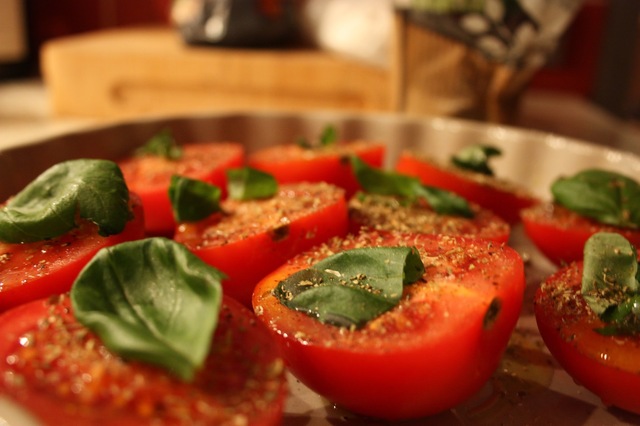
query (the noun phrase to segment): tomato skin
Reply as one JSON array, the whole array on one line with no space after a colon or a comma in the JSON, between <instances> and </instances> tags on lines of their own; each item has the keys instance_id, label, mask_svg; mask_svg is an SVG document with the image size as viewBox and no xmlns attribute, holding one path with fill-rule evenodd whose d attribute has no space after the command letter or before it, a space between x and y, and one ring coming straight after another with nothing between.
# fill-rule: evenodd
<instances>
[{"instance_id":1,"label":"tomato skin","mask_svg":"<svg viewBox=\"0 0 640 426\"><path fill-rule=\"evenodd\" d=\"M45 425L72 424L76 426L103 425L133 426L143 424L208 424L233 425L240 419L245 419L249 425L274 426L281 423L285 400L288 390L281 356L264 327L255 321L253 313L235 301L225 297L209 358L192 383L186 383L157 368L132 361L124 361L108 352L97 337L86 331L78 344L69 343L70 336L84 331L73 318L68 297L64 296L58 300L38 300L6 312L0 318L0 394L10 398L36 417ZM80 376L91 379L74 392L70 391ZM20 348L20 341L26 335L31 339L31 348ZM50 320L51 325L43 326L45 317ZM69 330L60 334L57 329Z\"/></svg>"},{"instance_id":2,"label":"tomato skin","mask_svg":"<svg viewBox=\"0 0 640 426\"><path fill-rule=\"evenodd\" d=\"M540 200L528 193L524 189L490 176L458 169L452 166L441 165L425 158L420 157L408 151L403 151L400 155L396 164L396 172L418 177L423 184L442 188L453 192L476 204L493 211L509 223L515 224L520 222L520 211L524 208L537 204Z\"/></svg>"},{"instance_id":3,"label":"tomato skin","mask_svg":"<svg viewBox=\"0 0 640 426\"><path fill-rule=\"evenodd\" d=\"M303 313L286 308L273 296L272 291L281 280L327 254L300 255L261 281L254 292L253 305L258 318L269 327L282 348L287 365L292 373L305 384L334 403L360 414L392 420L399 420L423 417L452 408L478 391L495 371L514 328L522 306L524 287L524 272L522 260L516 252L509 247L484 240L422 234L380 233L373 232L334 241L329 246L335 251L361 245L415 245L420 251L427 270L424 277L430 283L407 286L400 306L369 322L362 330L348 331L321 323ZM484 327L485 316L494 297L501 301L501 309L490 326ZM489 262L486 266L474 261L476 254ZM430 256L435 256L444 264L438 267ZM451 267L458 276L454 278L446 267Z\"/></svg>"},{"instance_id":4,"label":"tomato skin","mask_svg":"<svg viewBox=\"0 0 640 426\"><path fill-rule=\"evenodd\" d=\"M470 207L474 214L473 218L466 218L462 216L439 214L432 210L427 203L419 202L408 205L401 204L396 198L387 196L368 195L361 197L357 195L351 198L348 202L350 226L350 232L357 233L364 228L372 228L379 231L391 231L436 234L458 235L473 238L483 238L499 243L507 243L509 239L511 230L509 224L491 211L472 204Z\"/></svg>"},{"instance_id":5,"label":"tomato skin","mask_svg":"<svg viewBox=\"0 0 640 426\"><path fill-rule=\"evenodd\" d=\"M176 225L168 193L171 176L176 174L210 183L217 186L226 194L226 169L240 167L244 164L244 148L241 144L229 142L217 142L215 143L188 144L182 145L183 155L179 160L170 160L156 156L133 156L123 159L118 162L129 188L140 195L145 209L145 224L148 235L156 235L169 236L173 233Z\"/></svg>"},{"instance_id":6,"label":"tomato skin","mask_svg":"<svg viewBox=\"0 0 640 426\"><path fill-rule=\"evenodd\" d=\"M557 204L547 203L538 205L522 210L522 221L526 235L545 256L558 267L583 259L584 246L589 237L598 232L613 232L623 235L633 246L640 246L640 230L626 229L602 224L590 219L581 216Z\"/></svg>"},{"instance_id":7,"label":"tomato skin","mask_svg":"<svg viewBox=\"0 0 640 426\"><path fill-rule=\"evenodd\" d=\"M534 300L534 311L540 333L548 349L558 362L576 382L600 397L605 405L612 405L640 415L640 336L605 336L593 330L605 326L590 309L580 294L583 265L581 260L564 267L548 278L537 290Z\"/></svg>"},{"instance_id":8,"label":"tomato skin","mask_svg":"<svg viewBox=\"0 0 640 426\"><path fill-rule=\"evenodd\" d=\"M222 283L225 293L251 308L251 297L255 286L260 279L298 253L308 249L333 237L346 235L348 227L346 200L342 189L326 184L300 183L280 186L279 195L274 200L238 201L226 200L221 205L227 217L214 216L201 222L180 224L173 239L183 244L204 261L225 273L227 277ZM294 202L313 203L313 207L291 207L291 211L284 215L287 219L287 224L284 228L278 220L268 221L273 217L277 218L286 205ZM229 230L225 227L229 221L234 220L234 216L244 219L241 224ZM280 207L260 207L271 202L280 203ZM216 238L208 242L207 234L214 234Z\"/></svg>"},{"instance_id":9,"label":"tomato skin","mask_svg":"<svg viewBox=\"0 0 640 426\"><path fill-rule=\"evenodd\" d=\"M256 152L249 156L247 162L249 166L272 174L279 183L291 183L304 181L311 182L326 182L344 188L348 199L361 188L354 175L348 157L355 154L371 167L382 167L386 149L384 145L362 141L354 141L341 143L334 146L312 149L306 149L294 144L275 145Z\"/></svg>"},{"instance_id":10,"label":"tomato skin","mask_svg":"<svg viewBox=\"0 0 640 426\"><path fill-rule=\"evenodd\" d=\"M75 279L81 270L101 248L132 240L143 238L145 234L142 202L136 194L130 193L130 200L133 216L120 234L103 237L98 234L96 225L85 221L77 228L62 236L47 241L19 244L8 244L0 242L0 257L8 257L4 261L0 261L0 312L30 301L63 293L69 291Z\"/></svg>"}]
</instances>

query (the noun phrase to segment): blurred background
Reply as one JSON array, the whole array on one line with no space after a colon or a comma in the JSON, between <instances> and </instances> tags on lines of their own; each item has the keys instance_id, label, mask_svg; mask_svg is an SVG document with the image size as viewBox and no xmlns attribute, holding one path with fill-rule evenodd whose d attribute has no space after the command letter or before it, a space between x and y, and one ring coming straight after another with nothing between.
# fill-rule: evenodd
<instances>
[{"instance_id":1,"label":"blurred background","mask_svg":"<svg viewBox=\"0 0 640 426\"><path fill-rule=\"evenodd\" d=\"M517 12L505 7L499 0L486 0L485 13L448 14L448 23L466 32L458 38L443 30L442 13L413 13L415 4L436 4L444 2L377 0L135 0L0 0L0 148L87 125L161 115L256 110L312 111L317 110L447 116L545 131L640 152L640 2L636 0L519 0ZM563 22L546 25L559 12L546 4L576 5ZM539 51L543 40L546 49L543 61L526 49L535 44ZM550 40L546 27L552 27L558 37ZM515 18L524 11L527 19ZM475 41L463 40L471 33ZM492 29L500 36L487 36Z\"/></svg>"}]
</instances>

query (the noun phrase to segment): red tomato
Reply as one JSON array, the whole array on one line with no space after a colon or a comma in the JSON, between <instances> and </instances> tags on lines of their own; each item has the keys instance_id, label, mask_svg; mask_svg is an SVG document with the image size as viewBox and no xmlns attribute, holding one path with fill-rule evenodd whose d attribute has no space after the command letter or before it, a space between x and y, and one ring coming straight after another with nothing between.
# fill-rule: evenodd
<instances>
[{"instance_id":1,"label":"red tomato","mask_svg":"<svg viewBox=\"0 0 640 426\"><path fill-rule=\"evenodd\" d=\"M605 405L611 405L640 414L640 374L640 338L636 336L606 336L594 331L605 326L588 306L581 294L581 284L583 264L579 261L563 268L550 277L538 288L534 302L535 315L540 333L550 352L574 380L600 397Z\"/></svg>"},{"instance_id":2,"label":"red tomato","mask_svg":"<svg viewBox=\"0 0 640 426\"><path fill-rule=\"evenodd\" d=\"M175 174L204 181L220 187L225 195L226 188L226 169L243 166L244 158L244 147L236 143L219 142L219 143L188 144L182 146L183 156L178 160L171 160L158 156L147 155L143 156L132 156L118 162L128 186L133 191L140 195L144 206L145 214L145 224L148 234L170 236L173 232L176 225L168 193L171 176Z\"/></svg>"},{"instance_id":3,"label":"red tomato","mask_svg":"<svg viewBox=\"0 0 640 426\"><path fill-rule=\"evenodd\" d=\"M460 169L452 166L438 164L417 154L405 150L400 155L396 167L397 172L420 178L422 184L443 188L458 194L466 199L483 207L491 210L500 216L510 224L514 224L520 221L519 213L522 209L538 203L537 199L522 188L498 178Z\"/></svg>"},{"instance_id":4,"label":"red tomato","mask_svg":"<svg viewBox=\"0 0 640 426\"><path fill-rule=\"evenodd\" d=\"M590 219L581 216L559 205L550 203L545 203L522 210L522 220L525 232L538 249L551 261L558 266L582 259L584 246L589 237L598 232L612 232L622 234L633 246L640 246L640 230L626 229L602 224Z\"/></svg>"},{"instance_id":5,"label":"red tomato","mask_svg":"<svg viewBox=\"0 0 640 426\"><path fill-rule=\"evenodd\" d=\"M428 234L377 233L373 232L344 240L334 239L331 244L296 257L260 282L253 295L254 310L261 321L267 325L282 348L286 363L294 375L313 390L339 405L361 414L395 420L421 417L452 408L478 391L497 368L521 310L525 283L523 262L518 254L507 246L484 240ZM352 331L324 324L301 312L288 309L271 293L280 281L331 253L359 246L417 246L425 266L424 281L406 286L400 305L369 322L362 328Z\"/></svg>"},{"instance_id":6,"label":"red tomato","mask_svg":"<svg viewBox=\"0 0 640 426\"><path fill-rule=\"evenodd\" d=\"M321 183L300 183L280 186L278 194L270 199L246 201L225 200L221 204L224 213L215 214L205 220L193 223L183 223L178 227L174 239L185 246L206 262L225 273L227 277L222 283L225 294L235 298L247 306L251 306L251 296L255 286L259 280L294 255L336 236L344 236L347 232L347 209L343 190L332 185Z\"/></svg>"},{"instance_id":7,"label":"red tomato","mask_svg":"<svg viewBox=\"0 0 640 426\"><path fill-rule=\"evenodd\" d=\"M295 144L274 145L256 152L249 156L248 165L252 167L272 174L279 183L288 183L304 181L315 182L326 182L344 188L348 198L361 188L352 171L349 156L356 155L371 167L382 167L386 146L365 141L353 141L312 149L307 149Z\"/></svg>"},{"instance_id":8,"label":"red tomato","mask_svg":"<svg viewBox=\"0 0 640 426\"><path fill-rule=\"evenodd\" d=\"M355 196L348 202L351 233L357 233L364 227L384 231L393 231L419 233L455 235L488 239L500 243L506 243L510 235L510 225L490 211L475 205L470 206L474 213L474 218L467 218L459 216L439 214L433 211L427 203L422 202L405 205L396 198L387 196L378 196L369 194L363 197Z\"/></svg>"},{"instance_id":9,"label":"red tomato","mask_svg":"<svg viewBox=\"0 0 640 426\"><path fill-rule=\"evenodd\" d=\"M186 383L158 368L133 361L126 361L110 353L96 336L77 323L72 313L68 297L63 296L55 300L39 300L8 311L0 318L0 392L24 407L46 425L72 424L78 426L86 425L195 424L246 424L263 426L280 424L286 392L285 373L279 351L265 330L250 311L233 300L225 298L207 362L192 383Z\"/></svg>"},{"instance_id":10,"label":"red tomato","mask_svg":"<svg viewBox=\"0 0 640 426\"><path fill-rule=\"evenodd\" d=\"M79 227L59 237L34 243L10 244L0 242L0 312L23 303L49 296L63 293L69 291L74 280L83 267L101 248L144 237L143 207L137 195L131 194L131 205L134 217L120 234L104 237L98 235L98 226L88 221L82 221Z\"/></svg>"}]
</instances>

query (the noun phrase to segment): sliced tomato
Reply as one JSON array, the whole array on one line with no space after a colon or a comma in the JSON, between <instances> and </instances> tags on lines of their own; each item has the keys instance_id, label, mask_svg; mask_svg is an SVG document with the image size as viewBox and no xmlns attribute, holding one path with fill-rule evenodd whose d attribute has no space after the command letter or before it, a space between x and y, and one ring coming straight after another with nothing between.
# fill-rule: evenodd
<instances>
[{"instance_id":1,"label":"sliced tomato","mask_svg":"<svg viewBox=\"0 0 640 426\"><path fill-rule=\"evenodd\" d=\"M145 236L142 202L133 192L130 196L133 216L120 234L104 237L99 235L97 225L87 221L81 221L79 226L66 234L52 239L33 243L9 244L0 242L0 312L23 303L49 296L63 293L69 291L73 282L83 267L101 248L140 238Z\"/></svg>"},{"instance_id":2,"label":"sliced tomato","mask_svg":"<svg viewBox=\"0 0 640 426\"><path fill-rule=\"evenodd\" d=\"M258 318L269 327L274 337L280 343L288 367L299 380L334 403L364 415L396 420L422 417L452 408L478 391L497 368L521 310L525 283L523 262L518 254L508 246L484 240L439 235L372 232L349 237L345 240L335 239L329 244L296 257L261 281L254 292L253 305ZM271 293L279 282L299 270L335 252L360 246L416 246L427 269L422 281L406 286L400 304L358 329L349 330L324 324L302 312L288 309Z\"/></svg>"},{"instance_id":3,"label":"sliced tomato","mask_svg":"<svg viewBox=\"0 0 640 426\"><path fill-rule=\"evenodd\" d=\"M227 277L222 283L225 294L232 296L247 306L251 306L251 296L254 288L259 280L294 255L336 236L345 236L348 226L346 202L343 189L324 183L281 184L277 195L269 199L246 201L225 200L221 204L224 213L216 214L200 222L180 224L173 239L181 243L206 262L225 273Z\"/></svg>"},{"instance_id":4,"label":"sliced tomato","mask_svg":"<svg viewBox=\"0 0 640 426\"><path fill-rule=\"evenodd\" d=\"M549 203L545 203L522 210L522 220L525 232L538 249L552 262L559 266L564 265L583 258L584 245L590 236L598 232L613 232L621 234L634 246L640 246L640 230L621 228L602 224L593 220L583 217L557 204Z\"/></svg>"},{"instance_id":5,"label":"sliced tomato","mask_svg":"<svg viewBox=\"0 0 640 426\"><path fill-rule=\"evenodd\" d=\"M75 321L67 296L53 300L39 300L6 312L0 319L0 392L24 407L46 425L72 424L77 426L88 425L193 424L242 424L263 426L280 424L287 390L283 361L268 332L256 321L252 312L231 299L225 298L206 364L191 383L184 382L161 369L133 361L126 361L108 351L97 337Z\"/></svg>"},{"instance_id":6,"label":"sliced tomato","mask_svg":"<svg viewBox=\"0 0 640 426\"><path fill-rule=\"evenodd\" d=\"M248 166L270 173L281 183L289 183L305 181L312 182L327 182L345 189L348 198L361 188L352 171L349 159L350 155L356 155L371 167L382 167L385 153L385 145L364 141L351 141L319 148L307 149L295 144L275 145L258 151L248 156Z\"/></svg>"},{"instance_id":7,"label":"sliced tomato","mask_svg":"<svg viewBox=\"0 0 640 426\"><path fill-rule=\"evenodd\" d=\"M145 226L149 235L156 235L171 236L176 226L168 193L171 176L175 174L207 182L220 187L224 197L226 189L226 169L243 166L244 160L244 148L241 144L228 142L215 143L187 144L182 146L183 154L179 160L171 160L163 157L149 155L128 157L118 162L128 186L133 191L140 195L144 206L145 214Z\"/></svg>"},{"instance_id":8,"label":"sliced tomato","mask_svg":"<svg viewBox=\"0 0 640 426\"><path fill-rule=\"evenodd\" d=\"M605 326L587 304L581 294L581 286L583 263L579 261L564 267L547 279L537 290L534 301L534 309L539 331L548 349L558 362L575 381L600 397L605 405L618 407L640 415L640 374L640 337L627 335L606 336L594 330Z\"/></svg>"},{"instance_id":9,"label":"sliced tomato","mask_svg":"<svg viewBox=\"0 0 640 426\"><path fill-rule=\"evenodd\" d=\"M396 170L401 173L419 178L423 184L443 188L458 194L468 200L492 211L511 224L519 223L520 219L519 213L522 209L538 203L538 199L525 189L507 181L479 173L463 170L452 166L441 164L411 151L403 151L400 155L396 164Z\"/></svg>"},{"instance_id":10,"label":"sliced tomato","mask_svg":"<svg viewBox=\"0 0 640 426\"><path fill-rule=\"evenodd\" d=\"M348 204L351 233L357 233L363 228L371 228L382 231L394 231L420 233L457 235L462 236L488 239L500 243L506 243L510 235L510 227L508 223L491 211L475 205L470 206L475 216L471 218L452 215L438 214L425 202L419 202L408 205L393 197L368 194L364 196L353 196Z\"/></svg>"}]
</instances>

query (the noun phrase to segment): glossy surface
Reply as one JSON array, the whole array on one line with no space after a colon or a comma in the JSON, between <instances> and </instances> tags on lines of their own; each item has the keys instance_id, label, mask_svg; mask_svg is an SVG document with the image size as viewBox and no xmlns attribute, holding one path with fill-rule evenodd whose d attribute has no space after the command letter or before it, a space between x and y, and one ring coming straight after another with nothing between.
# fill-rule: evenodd
<instances>
[{"instance_id":1,"label":"glossy surface","mask_svg":"<svg viewBox=\"0 0 640 426\"><path fill-rule=\"evenodd\" d=\"M605 326L588 306L580 294L582 274L582 262L577 262L559 271L541 285L535 296L535 314L539 330L547 346L556 359L577 382L599 396L605 405L611 405L640 414L640 400L637 396L640 392L640 337L626 335L606 336L594 331Z\"/></svg>"},{"instance_id":2,"label":"glossy surface","mask_svg":"<svg viewBox=\"0 0 640 426\"><path fill-rule=\"evenodd\" d=\"M378 114L347 114L339 112L302 113L296 112L244 113L240 112L164 118L118 123L54 137L0 152L0 198L5 199L49 166L64 159L91 156L114 159L126 155L159 130L171 127L178 140L236 140L243 144L248 152L303 136L316 137L328 123L334 124L342 137L384 141L387 147L386 166L394 164L401 150L406 148L429 154L442 161L467 144L483 141L499 146L508 156L495 161L496 173L530 189L540 199L547 198L549 185L561 174L570 175L586 168L598 166L638 176L640 172L640 158L607 146L595 145L550 134L460 120ZM541 339L533 315L533 291L556 267L549 262L517 226L513 229L510 243L524 256L527 281L523 310L500 367L481 390L452 410L401 425L476 425L497 424L520 426L524 418L532 425L566 424L577 425L638 425L639 417L620 410L608 410L597 396L575 383L550 355ZM323 426L328 423L349 425L376 424L367 419L335 406L290 377L291 392L286 403L283 426ZM25 422L17 420L15 407L0 395L0 418L6 418L11 426L24 426Z\"/></svg>"},{"instance_id":3,"label":"glossy surface","mask_svg":"<svg viewBox=\"0 0 640 426\"><path fill-rule=\"evenodd\" d=\"M281 346L288 366L297 378L332 402L361 414L393 420L411 419L436 414L452 408L480 390L498 366L521 309L525 284L523 263L519 255L510 248L488 241L422 234L406 234L372 233L341 241L336 241L298 256L260 282L254 292L253 305L259 319L268 326ZM332 253L360 246L396 246L415 246L418 250L427 270L420 281L405 287L400 304L356 330L351 331L324 324L305 314L285 307L272 295L272 290L283 279Z\"/></svg>"},{"instance_id":4,"label":"glossy surface","mask_svg":"<svg viewBox=\"0 0 640 426\"><path fill-rule=\"evenodd\" d=\"M134 217L120 234L103 237L99 235L96 224L83 221L79 227L59 237L45 241L21 244L8 244L0 242L0 312L23 303L68 291L80 271L99 249L122 242L142 238L145 234L142 205L137 195L132 195L131 202Z\"/></svg>"},{"instance_id":5,"label":"glossy surface","mask_svg":"<svg viewBox=\"0 0 640 426\"><path fill-rule=\"evenodd\" d=\"M204 181L220 187L226 195L226 180L225 169L233 167L240 167L244 160L244 150L241 144L222 142L215 143L189 144L183 147L183 155L179 160L175 161L156 156L128 156L118 161L129 188L140 195L145 209L145 225L148 234L168 236L172 234L176 224L168 194L168 190L171 176L175 174Z\"/></svg>"},{"instance_id":6,"label":"glossy surface","mask_svg":"<svg viewBox=\"0 0 640 426\"><path fill-rule=\"evenodd\" d=\"M186 383L158 368L123 359L110 353L97 337L78 324L73 317L68 296L55 299L36 301L6 312L0 319L0 393L28 408L45 425L71 424L76 425L205 424L235 425L238 421L259 426L274 426L280 424L286 391L286 384L282 360L267 333L254 319L250 311L230 299L223 301L219 325L215 332L209 356L192 383Z\"/></svg>"},{"instance_id":7,"label":"glossy surface","mask_svg":"<svg viewBox=\"0 0 640 426\"><path fill-rule=\"evenodd\" d=\"M522 210L522 220L527 237L533 241L536 246L550 261L559 266L565 265L583 258L583 251L584 245L591 235L598 232L613 232L621 234L635 246L640 246L640 230L616 227L599 223L594 220L583 217L561 206L551 203L546 203Z\"/></svg>"}]
</instances>

